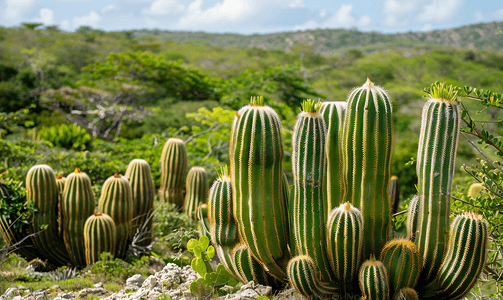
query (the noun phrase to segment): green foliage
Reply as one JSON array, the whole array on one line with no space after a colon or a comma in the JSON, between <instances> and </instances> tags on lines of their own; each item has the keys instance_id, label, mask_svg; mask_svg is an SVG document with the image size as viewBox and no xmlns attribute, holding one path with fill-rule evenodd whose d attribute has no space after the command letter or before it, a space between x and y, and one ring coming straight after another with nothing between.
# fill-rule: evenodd
<instances>
[{"instance_id":1,"label":"green foliage","mask_svg":"<svg viewBox=\"0 0 503 300\"><path fill-rule=\"evenodd\" d=\"M61 147L67 149L73 149L79 151L90 150L92 143L92 137L86 130L79 126L70 124L61 124L58 125L40 129L38 132L38 137L54 146Z\"/></svg>"},{"instance_id":2,"label":"green foliage","mask_svg":"<svg viewBox=\"0 0 503 300\"><path fill-rule=\"evenodd\" d=\"M0 176L0 218L2 218L10 225L12 229L22 233L26 232L26 226L30 223L32 214L36 211L36 209L33 202L26 202L26 191L23 186L23 182L14 179L8 178L6 173L2 173Z\"/></svg>"},{"instance_id":3,"label":"green foliage","mask_svg":"<svg viewBox=\"0 0 503 300\"><path fill-rule=\"evenodd\" d=\"M17 111L8 113L0 112L0 138L4 137L8 134L18 130L20 128L21 124L25 127L29 127L33 126L33 122L26 120L30 109L25 108Z\"/></svg>"}]
</instances>

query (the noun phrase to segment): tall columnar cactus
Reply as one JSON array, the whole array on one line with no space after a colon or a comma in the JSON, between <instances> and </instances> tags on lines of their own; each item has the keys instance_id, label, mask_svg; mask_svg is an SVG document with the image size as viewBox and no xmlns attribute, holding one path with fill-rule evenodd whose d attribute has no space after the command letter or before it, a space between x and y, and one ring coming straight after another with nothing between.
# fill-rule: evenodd
<instances>
[{"instance_id":1,"label":"tall columnar cactus","mask_svg":"<svg viewBox=\"0 0 503 300\"><path fill-rule=\"evenodd\" d=\"M433 298L445 300L452 300L461 299L471 289L478 279L486 261L488 249L488 223L480 215L472 213L465 213L456 217L452 223L450 236L446 254L436 278L435 282L425 288L424 296L428 298Z\"/></svg>"},{"instance_id":2,"label":"tall columnar cactus","mask_svg":"<svg viewBox=\"0 0 503 300\"><path fill-rule=\"evenodd\" d=\"M418 220L419 214L419 197L418 195L414 195L412 199L410 201L407 208L407 221L406 225L407 229L407 239L412 240L410 241L415 242L417 233Z\"/></svg>"},{"instance_id":3,"label":"tall columnar cactus","mask_svg":"<svg viewBox=\"0 0 503 300\"><path fill-rule=\"evenodd\" d=\"M66 265L69 261L69 256L63 242L59 237L58 230L58 188L56 182L56 177L52 168L47 165L36 165L29 170L26 179L26 190L27 202L32 202L37 211L33 213L33 221L31 224L31 233L38 233L31 238L40 253L52 263L57 266ZM46 228L43 230L44 224Z\"/></svg>"},{"instance_id":4,"label":"tall columnar cactus","mask_svg":"<svg viewBox=\"0 0 503 300\"><path fill-rule=\"evenodd\" d=\"M132 221L134 208L133 204L132 189L128 180L123 176L119 174L116 174L106 180L103 186L101 196L98 203L98 211L108 215L113 218L116 228L116 233L117 243L115 257L123 259L125 255L132 238Z\"/></svg>"},{"instance_id":5,"label":"tall columnar cactus","mask_svg":"<svg viewBox=\"0 0 503 300\"><path fill-rule=\"evenodd\" d=\"M183 140L176 138L170 138L166 143L163 150L160 161L161 165L161 183L159 193L160 197L166 202L175 204L180 208L182 208L184 203L184 195L183 193L188 161L186 148Z\"/></svg>"},{"instance_id":6,"label":"tall columnar cactus","mask_svg":"<svg viewBox=\"0 0 503 300\"><path fill-rule=\"evenodd\" d=\"M419 209L416 242L423 257L424 271L424 281L432 281L438 271L445 253L449 230L449 223L451 184L454 174L456 153L459 137L461 116L459 106L456 101L457 91L451 86L450 88L434 85L430 94L430 98L423 107L417 159L417 167L419 194Z\"/></svg>"},{"instance_id":7,"label":"tall columnar cactus","mask_svg":"<svg viewBox=\"0 0 503 300\"><path fill-rule=\"evenodd\" d=\"M186 191L184 207L183 207L189 218L196 219L198 204L205 203L208 195L208 183L206 170L202 167L193 166L189 171L187 175L186 182Z\"/></svg>"},{"instance_id":8,"label":"tall columnar cactus","mask_svg":"<svg viewBox=\"0 0 503 300\"><path fill-rule=\"evenodd\" d=\"M389 238L391 227L391 211L389 190L390 168L394 142L394 135L391 100L386 91L368 80L364 85L351 91L348 97L346 116L342 134L342 141L344 160L343 182L345 187L343 198L361 210L364 220L364 257L368 259L371 254L378 255Z\"/></svg>"},{"instance_id":9,"label":"tall columnar cactus","mask_svg":"<svg viewBox=\"0 0 503 300\"><path fill-rule=\"evenodd\" d=\"M285 200L282 189L282 170L283 149L281 138L281 124L278 116L271 107L265 106L262 97L251 99L251 104L242 108L236 116L231 133L230 153L231 179L233 191L234 213L241 237L248 246L253 256L266 266L270 272L280 279L286 279L285 269L289 258L288 243L288 219Z\"/></svg>"},{"instance_id":10,"label":"tall columnar cactus","mask_svg":"<svg viewBox=\"0 0 503 300\"><path fill-rule=\"evenodd\" d=\"M155 196L155 187L149 163L142 159L135 159L130 162L126 171L125 176L129 181L131 185L133 194L133 219L132 224L133 236L137 230L142 234L142 236L137 244L141 246L147 246L152 243L153 223L153 208Z\"/></svg>"},{"instance_id":11,"label":"tall columnar cactus","mask_svg":"<svg viewBox=\"0 0 503 300\"><path fill-rule=\"evenodd\" d=\"M84 225L89 216L93 214L95 206L94 197L91 180L87 174L82 172L77 168L74 173L70 174L67 178L63 195L63 201L61 207L63 237L66 248L70 256L72 263L76 266L82 267L86 266L86 260L84 236Z\"/></svg>"},{"instance_id":12,"label":"tall columnar cactus","mask_svg":"<svg viewBox=\"0 0 503 300\"><path fill-rule=\"evenodd\" d=\"M383 249L380 259L386 268L388 276L391 296L397 291L403 288L415 288L418 282L422 268L422 259L416 244L406 239L395 239L388 242Z\"/></svg>"},{"instance_id":13,"label":"tall columnar cactus","mask_svg":"<svg viewBox=\"0 0 503 300\"><path fill-rule=\"evenodd\" d=\"M372 254L370 259L366 261L361 265L359 273L359 282L361 291L364 296L366 300L386 300L390 299L389 292L388 275L385 267L382 262L376 260Z\"/></svg>"},{"instance_id":14,"label":"tall columnar cactus","mask_svg":"<svg viewBox=\"0 0 503 300\"><path fill-rule=\"evenodd\" d=\"M297 119L293 134L293 141L292 164L294 183L293 210L289 212L293 217L291 226L294 236L296 255L306 255L312 258L317 265L324 281L331 282L334 278L326 251L325 224L324 199L326 172L326 157L325 144L326 138L323 118L318 112L319 104L312 100L307 100L302 103L302 110Z\"/></svg>"},{"instance_id":15,"label":"tall columnar cactus","mask_svg":"<svg viewBox=\"0 0 503 300\"><path fill-rule=\"evenodd\" d=\"M60 234L60 238L62 238L62 230L61 223L62 225L61 210L61 204L63 200L63 194L65 186L66 180L66 178L62 176L56 176L56 185L57 183L59 193L58 194L58 233Z\"/></svg>"},{"instance_id":16,"label":"tall columnar cactus","mask_svg":"<svg viewBox=\"0 0 503 300\"><path fill-rule=\"evenodd\" d=\"M90 216L86 221L84 225L85 256L87 265L91 265L100 260L100 255L104 252L108 252L113 255L116 251L115 250L117 242L115 224L113 220L109 215L98 212Z\"/></svg>"},{"instance_id":17,"label":"tall columnar cactus","mask_svg":"<svg viewBox=\"0 0 503 300\"><path fill-rule=\"evenodd\" d=\"M360 211L349 203L343 203L337 208L332 210L327 221L327 251L330 264L338 282L342 285L344 289L351 284L358 274L362 256L363 232L364 225L362 215Z\"/></svg>"},{"instance_id":18,"label":"tall columnar cactus","mask_svg":"<svg viewBox=\"0 0 503 300\"><path fill-rule=\"evenodd\" d=\"M323 117L325 123L326 135L327 174L326 197L325 213L327 219L331 210L337 207L345 201L342 198L342 193L343 189L342 180L343 158L341 144L341 128L343 127L347 104L346 102L340 101L332 101L330 102L323 102L320 108L320 113Z\"/></svg>"}]
</instances>

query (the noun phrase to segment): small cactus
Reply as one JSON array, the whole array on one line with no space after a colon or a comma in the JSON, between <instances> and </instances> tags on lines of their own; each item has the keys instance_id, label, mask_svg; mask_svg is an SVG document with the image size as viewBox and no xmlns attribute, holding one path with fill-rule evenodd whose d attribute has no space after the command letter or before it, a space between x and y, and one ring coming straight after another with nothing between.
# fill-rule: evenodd
<instances>
[{"instance_id":1,"label":"small cactus","mask_svg":"<svg viewBox=\"0 0 503 300\"><path fill-rule=\"evenodd\" d=\"M360 268L359 275L359 282L360 288L363 294L366 299L371 300L386 300L390 299L389 294L389 288L387 272L385 267L382 262L376 260L372 254L370 259L364 262Z\"/></svg>"},{"instance_id":2,"label":"small cactus","mask_svg":"<svg viewBox=\"0 0 503 300\"><path fill-rule=\"evenodd\" d=\"M183 208L184 198L183 192L188 161L186 148L183 140L176 138L169 138L164 147L160 158L161 167L161 183L159 193L160 197L166 202L176 204L178 208Z\"/></svg>"},{"instance_id":3,"label":"small cactus","mask_svg":"<svg viewBox=\"0 0 503 300\"><path fill-rule=\"evenodd\" d=\"M192 219L196 219L198 204L205 203L208 195L208 189L207 174L205 169L201 167L192 167L189 171L187 175L186 182L186 192L184 206L183 208L186 214Z\"/></svg>"},{"instance_id":4,"label":"small cactus","mask_svg":"<svg viewBox=\"0 0 503 300\"><path fill-rule=\"evenodd\" d=\"M83 231L84 233L86 265L91 265L97 262L100 258L101 253L108 252L114 255L117 242L115 224L113 220L109 215L97 212L90 216L85 222Z\"/></svg>"}]
</instances>

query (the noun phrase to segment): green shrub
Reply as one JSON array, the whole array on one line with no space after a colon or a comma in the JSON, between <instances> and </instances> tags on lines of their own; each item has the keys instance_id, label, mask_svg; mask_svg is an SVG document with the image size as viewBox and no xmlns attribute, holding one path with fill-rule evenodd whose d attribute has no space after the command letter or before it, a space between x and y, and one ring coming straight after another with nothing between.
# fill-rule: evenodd
<instances>
[{"instance_id":1,"label":"green shrub","mask_svg":"<svg viewBox=\"0 0 503 300\"><path fill-rule=\"evenodd\" d=\"M79 150L82 151L90 149L92 144L92 137L86 130L79 126L66 124L60 124L60 125L44 128L39 131L38 136L40 139L46 141L50 143L54 146L61 147L67 149Z\"/></svg>"}]
</instances>

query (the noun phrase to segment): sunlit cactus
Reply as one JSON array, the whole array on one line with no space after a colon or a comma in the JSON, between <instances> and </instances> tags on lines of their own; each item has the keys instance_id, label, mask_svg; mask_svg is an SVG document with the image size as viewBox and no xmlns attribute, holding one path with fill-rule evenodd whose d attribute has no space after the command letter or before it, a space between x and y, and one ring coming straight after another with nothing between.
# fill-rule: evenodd
<instances>
[{"instance_id":1,"label":"sunlit cactus","mask_svg":"<svg viewBox=\"0 0 503 300\"><path fill-rule=\"evenodd\" d=\"M85 257L87 265L91 265L100 260L100 257L103 252L107 252L114 255L117 242L115 224L113 220L109 215L98 212L90 216L86 221L84 225Z\"/></svg>"},{"instance_id":2,"label":"sunlit cactus","mask_svg":"<svg viewBox=\"0 0 503 300\"><path fill-rule=\"evenodd\" d=\"M241 238L248 246L253 256L266 266L273 275L280 279L286 280L285 270L290 256L288 249L288 221L287 210L282 188L282 172L283 148L281 136L281 123L279 117L272 108L265 106L262 97L251 98L251 103L240 110L233 123L229 153L234 206L233 210Z\"/></svg>"},{"instance_id":3,"label":"sunlit cactus","mask_svg":"<svg viewBox=\"0 0 503 300\"><path fill-rule=\"evenodd\" d=\"M208 195L208 183L206 170L202 167L195 166L190 169L187 175L186 182L186 192L184 205L183 209L191 219L196 219L197 209L200 203L205 203Z\"/></svg>"},{"instance_id":4,"label":"sunlit cactus","mask_svg":"<svg viewBox=\"0 0 503 300\"><path fill-rule=\"evenodd\" d=\"M418 195L414 195L412 199L410 201L407 208L407 221L406 225L407 229L407 238L413 242L415 242L417 231L419 212L419 197Z\"/></svg>"},{"instance_id":5,"label":"sunlit cactus","mask_svg":"<svg viewBox=\"0 0 503 300\"><path fill-rule=\"evenodd\" d=\"M115 257L123 259L125 257L127 249L131 241L133 233L132 230L132 220L134 209L133 203L132 188L127 178L119 174L115 174L114 176L108 178L103 185L101 196L98 202L98 211L108 215L113 218L116 228L116 233L117 243Z\"/></svg>"},{"instance_id":6,"label":"sunlit cactus","mask_svg":"<svg viewBox=\"0 0 503 300\"><path fill-rule=\"evenodd\" d=\"M95 205L95 200L91 181L88 175L82 172L78 168L68 176L66 181L61 208L62 223L63 237L66 248L70 256L72 263L76 266L82 267L86 266L86 260L84 236L84 225L89 216L94 213Z\"/></svg>"},{"instance_id":7,"label":"sunlit cactus","mask_svg":"<svg viewBox=\"0 0 503 300\"><path fill-rule=\"evenodd\" d=\"M131 184L133 196L133 215L132 226L133 236L138 230L142 235L138 242L138 245L143 246L147 246L152 243L153 223L153 208L155 196L155 187L149 163L142 159L135 159L130 162L126 171L125 176Z\"/></svg>"},{"instance_id":8,"label":"sunlit cactus","mask_svg":"<svg viewBox=\"0 0 503 300\"><path fill-rule=\"evenodd\" d=\"M27 202L32 202L37 211L33 213L31 225L31 233L38 233L31 237L34 244L42 256L47 259L53 264L57 266L66 265L70 260L62 239L59 238L58 227L58 197L59 193L56 181L56 176L52 168L47 165L36 165L29 170L26 179L26 196Z\"/></svg>"},{"instance_id":9,"label":"sunlit cactus","mask_svg":"<svg viewBox=\"0 0 503 300\"><path fill-rule=\"evenodd\" d=\"M319 113L322 115L325 123L326 135L327 176L325 213L327 218L331 210L343 203L342 194L343 187L342 180L343 158L341 144L341 128L343 127L347 104L345 101L331 101L329 102L322 102Z\"/></svg>"},{"instance_id":10,"label":"sunlit cactus","mask_svg":"<svg viewBox=\"0 0 503 300\"><path fill-rule=\"evenodd\" d=\"M344 290L357 277L362 258L363 230L364 226L363 222L363 218L360 211L349 203L342 203L339 207L332 210L327 221L327 252L330 264L338 282L342 285Z\"/></svg>"},{"instance_id":11,"label":"sunlit cactus","mask_svg":"<svg viewBox=\"0 0 503 300\"><path fill-rule=\"evenodd\" d=\"M440 84L433 86L429 99L423 107L417 159L417 166L419 197L419 212L418 217L416 243L423 258L424 269L423 280L429 282L434 278L439 269L445 254L449 231L449 223L451 188L451 183L454 175L456 154L459 137L461 115L459 105L456 101L457 91L452 86L448 87Z\"/></svg>"},{"instance_id":12,"label":"sunlit cactus","mask_svg":"<svg viewBox=\"0 0 503 300\"><path fill-rule=\"evenodd\" d=\"M361 291L366 300L386 300L390 299L389 294L389 286L387 272L385 267L383 263L375 259L374 255L371 255L370 259L364 262L360 268L359 275L359 283Z\"/></svg>"},{"instance_id":13,"label":"sunlit cactus","mask_svg":"<svg viewBox=\"0 0 503 300\"><path fill-rule=\"evenodd\" d=\"M160 197L166 202L176 204L178 208L182 208L184 203L184 194L183 194L186 177L188 161L186 148L183 140L176 138L169 138L163 149L160 160L161 178L161 183L159 191Z\"/></svg>"},{"instance_id":14,"label":"sunlit cactus","mask_svg":"<svg viewBox=\"0 0 503 300\"><path fill-rule=\"evenodd\" d=\"M364 256L367 260L371 254L378 255L389 238L391 230L391 204L389 192L390 167L394 144L394 135L391 100L386 91L368 80L363 86L353 89L348 96L345 122L342 133L342 143L344 159L343 181L345 188L343 198L361 210L364 221Z\"/></svg>"}]
</instances>

